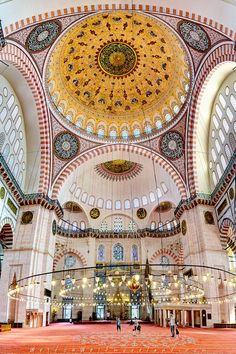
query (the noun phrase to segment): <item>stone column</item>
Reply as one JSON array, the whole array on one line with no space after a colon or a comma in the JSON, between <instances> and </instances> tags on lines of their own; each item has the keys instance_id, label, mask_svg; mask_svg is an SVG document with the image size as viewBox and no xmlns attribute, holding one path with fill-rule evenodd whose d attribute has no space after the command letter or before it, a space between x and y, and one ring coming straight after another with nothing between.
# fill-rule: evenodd
<instances>
[{"instance_id":1,"label":"stone column","mask_svg":"<svg viewBox=\"0 0 236 354\"><path fill-rule=\"evenodd\" d=\"M182 238L184 253L184 264L198 264L203 265L203 264L224 269L228 269L228 264L227 253L221 248L220 237L214 207L205 205L197 205L192 209L184 212L181 219L185 219L187 224L187 232ZM217 280L213 279L204 283L204 291L206 297L214 297L219 296ZM219 305L216 305L214 311L212 312L213 318L213 322L221 322L221 317L224 316L228 320L228 314L225 309L224 315L220 310ZM211 271L206 269L201 270L196 268L192 270L202 279L202 274L211 273ZM210 212L213 217L212 219L206 218L206 212Z\"/></svg>"},{"instance_id":2,"label":"stone column","mask_svg":"<svg viewBox=\"0 0 236 354\"><path fill-rule=\"evenodd\" d=\"M52 271L55 245L55 236L52 232L52 223L54 219L57 220L57 216L53 210L49 210L39 205L23 206L20 211L13 240L13 248L7 251L3 264L3 275L0 281L0 296L1 300L0 309L0 321L8 321L9 312L8 311L8 299L6 295L9 286L12 281L14 272L17 280L34 274L38 274L50 271ZM34 312L43 313L45 318L48 305L44 305L44 288L51 290L51 275L39 277L34 280L39 281L38 285L21 290L20 294L31 296L31 300L19 302L15 316L15 322L19 322L25 324L26 316L26 310L31 310ZM22 213L30 210L33 214L32 222L28 224L21 224ZM29 284L33 279L22 281L24 285ZM23 300L27 297L19 295Z\"/></svg>"},{"instance_id":3,"label":"stone column","mask_svg":"<svg viewBox=\"0 0 236 354\"><path fill-rule=\"evenodd\" d=\"M166 327L167 311L166 309L163 309L163 327Z\"/></svg>"},{"instance_id":4,"label":"stone column","mask_svg":"<svg viewBox=\"0 0 236 354\"><path fill-rule=\"evenodd\" d=\"M195 323L194 318L194 310L191 310L191 316L192 328L194 328L194 321Z\"/></svg>"}]
</instances>

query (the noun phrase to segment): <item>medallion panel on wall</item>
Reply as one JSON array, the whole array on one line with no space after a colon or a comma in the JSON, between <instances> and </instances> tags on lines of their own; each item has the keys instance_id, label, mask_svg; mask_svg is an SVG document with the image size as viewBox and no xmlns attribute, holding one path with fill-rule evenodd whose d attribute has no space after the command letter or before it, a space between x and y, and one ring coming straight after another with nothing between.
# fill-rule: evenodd
<instances>
[{"instance_id":1,"label":"medallion panel on wall","mask_svg":"<svg viewBox=\"0 0 236 354\"><path fill-rule=\"evenodd\" d=\"M137 216L139 219L143 219L147 216L147 212L146 209L142 208L139 208L137 211Z\"/></svg>"},{"instance_id":2,"label":"medallion panel on wall","mask_svg":"<svg viewBox=\"0 0 236 354\"><path fill-rule=\"evenodd\" d=\"M60 159L65 160L73 158L78 153L79 149L79 142L78 138L74 135L68 132L62 132L57 135L54 140L54 151L56 156Z\"/></svg>"},{"instance_id":3,"label":"medallion panel on wall","mask_svg":"<svg viewBox=\"0 0 236 354\"><path fill-rule=\"evenodd\" d=\"M183 235L186 235L187 231L187 225L186 220L183 220L181 226L181 230Z\"/></svg>"},{"instance_id":4,"label":"medallion panel on wall","mask_svg":"<svg viewBox=\"0 0 236 354\"><path fill-rule=\"evenodd\" d=\"M181 134L175 131L171 131L163 135L163 136L160 141L160 149L163 155L170 159L174 160L179 158L183 155L184 147L184 143L183 138Z\"/></svg>"},{"instance_id":5,"label":"medallion panel on wall","mask_svg":"<svg viewBox=\"0 0 236 354\"><path fill-rule=\"evenodd\" d=\"M215 224L214 220L213 213L209 211L205 211L207 212L204 212L205 223L208 224L213 225Z\"/></svg>"},{"instance_id":6,"label":"medallion panel on wall","mask_svg":"<svg viewBox=\"0 0 236 354\"><path fill-rule=\"evenodd\" d=\"M52 234L55 235L57 231L57 225L56 220L53 220L52 225Z\"/></svg>"},{"instance_id":7,"label":"medallion panel on wall","mask_svg":"<svg viewBox=\"0 0 236 354\"><path fill-rule=\"evenodd\" d=\"M23 212L21 220L21 224L32 224L33 216L33 212L29 211L25 211L27 212Z\"/></svg>"},{"instance_id":8,"label":"medallion panel on wall","mask_svg":"<svg viewBox=\"0 0 236 354\"><path fill-rule=\"evenodd\" d=\"M206 31L200 26L192 22L188 21L181 21L178 25L178 29L182 37L187 44L194 49L201 52L204 52L209 49L211 44L210 41L209 37Z\"/></svg>"},{"instance_id":9,"label":"medallion panel on wall","mask_svg":"<svg viewBox=\"0 0 236 354\"><path fill-rule=\"evenodd\" d=\"M59 35L61 31L61 25L59 21L48 21L39 25L32 30L28 36L26 40L26 47L29 51L34 52L38 52L43 50L50 46L56 39Z\"/></svg>"},{"instance_id":10,"label":"medallion panel on wall","mask_svg":"<svg viewBox=\"0 0 236 354\"><path fill-rule=\"evenodd\" d=\"M90 216L92 219L96 219L100 216L100 212L98 208L92 208L90 211Z\"/></svg>"}]
</instances>

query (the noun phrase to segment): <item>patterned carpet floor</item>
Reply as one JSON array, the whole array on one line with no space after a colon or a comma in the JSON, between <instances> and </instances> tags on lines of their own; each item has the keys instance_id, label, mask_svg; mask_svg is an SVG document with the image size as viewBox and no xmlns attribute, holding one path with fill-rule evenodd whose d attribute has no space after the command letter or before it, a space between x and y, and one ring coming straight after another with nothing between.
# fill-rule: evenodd
<instances>
[{"instance_id":1,"label":"patterned carpet floor","mask_svg":"<svg viewBox=\"0 0 236 354\"><path fill-rule=\"evenodd\" d=\"M10 332L4 332L0 333L0 354L51 353L76 353L91 354L130 353L180 353L199 354L203 353L216 354L236 354L236 329L204 329L180 328L180 337L171 338L169 328L160 328L153 325L143 325L141 333L134 336L132 330L132 326L125 324L122 325L122 331L117 333L115 324L99 324L75 325L67 323L53 324L48 327L33 329L14 329Z\"/></svg>"}]
</instances>

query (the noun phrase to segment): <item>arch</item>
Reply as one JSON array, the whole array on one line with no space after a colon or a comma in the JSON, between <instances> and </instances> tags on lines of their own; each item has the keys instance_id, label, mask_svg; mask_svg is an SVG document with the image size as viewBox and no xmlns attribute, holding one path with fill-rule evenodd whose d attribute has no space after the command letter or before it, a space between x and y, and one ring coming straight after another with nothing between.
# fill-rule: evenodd
<instances>
[{"instance_id":1,"label":"arch","mask_svg":"<svg viewBox=\"0 0 236 354\"><path fill-rule=\"evenodd\" d=\"M40 170L40 174L38 190L39 193L43 193L47 192L48 187L50 178L50 154L48 153L50 150L50 130L49 125L48 112L46 106L46 101L42 84L39 73L38 73L30 59L20 46L8 40L8 45L1 50L0 54L0 58L4 61L11 63L22 75L22 76L26 81L28 86L32 93L36 107L38 116L38 120L40 135L40 145L41 155L40 164L41 162Z\"/></svg>"},{"instance_id":2,"label":"arch","mask_svg":"<svg viewBox=\"0 0 236 354\"><path fill-rule=\"evenodd\" d=\"M150 264L155 262L156 257L161 256L170 256L175 261L177 265L183 264L183 250L182 243L180 249L178 256L172 251L168 248L163 248L156 251L154 253L150 259Z\"/></svg>"},{"instance_id":3,"label":"arch","mask_svg":"<svg viewBox=\"0 0 236 354\"><path fill-rule=\"evenodd\" d=\"M68 249L56 254L53 261L53 271L55 271L58 263L61 259L63 257L67 254L72 254L76 256L81 260L83 267L87 267L87 262L85 258L79 251L75 249L70 248Z\"/></svg>"},{"instance_id":4,"label":"arch","mask_svg":"<svg viewBox=\"0 0 236 354\"><path fill-rule=\"evenodd\" d=\"M53 184L52 191L52 198L57 198L61 188L66 179L76 168L90 159L105 154L112 152L119 151L124 151L132 153L138 155L146 157L153 160L161 166L170 176L176 185L178 189L182 199L186 199L188 194L185 183L182 177L175 167L172 164L157 153L152 151L145 147L141 147L133 144L132 145L124 144L112 144L110 145L104 145L97 147L85 152L78 157L74 160L68 163L61 172L55 180Z\"/></svg>"},{"instance_id":5,"label":"arch","mask_svg":"<svg viewBox=\"0 0 236 354\"><path fill-rule=\"evenodd\" d=\"M233 253L236 254L236 240L235 242L236 231L235 224L234 226L233 221L228 218L224 219L220 227L220 239L221 245L223 250L227 250L229 247L231 248Z\"/></svg>"},{"instance_id":6,"label":"arch","mask_svg":"<svg viewBox=\"0 0 236 354\"><path fill-rule=\"evenodd\" d=\"M207 85L215 72L221 66L228 62L236 62L236 55L234 52L234 48L232 43L226 43L221 45L212 52L209 55L204 62L196 77L195 85L192 94L192 96L189 113L190 112L188 124L187 135L187 155L188 177L188 185L191 196L199 191L198 179L197 170L197 129L199 117L199 112L202 98L206 89Z\"/></svg>"},{"instance_id":7,"label":"arch","mask_svg":"<svg viewBox=\"0 0 236 354\"><path fill-rule=\"evenodd\" d=\"M5 218L1 220L0 225L0 230L2 229L5 224L9 224L11 226L12 230L15 230L15 228L13 220L9 217L5 217Z\"/></svg>"},{"instance_id":8,"label":"arch","mask_svg":"<svg viewBox=\"0 0 236 354\"><path fill-rule=\"evenodd\" d=\"M13 247L13 232L14 226L12 220L9 218L4 218L0 224L0 241L2 241L4 245L5 248L10 249Z\"/></svg>"}]
</instances>

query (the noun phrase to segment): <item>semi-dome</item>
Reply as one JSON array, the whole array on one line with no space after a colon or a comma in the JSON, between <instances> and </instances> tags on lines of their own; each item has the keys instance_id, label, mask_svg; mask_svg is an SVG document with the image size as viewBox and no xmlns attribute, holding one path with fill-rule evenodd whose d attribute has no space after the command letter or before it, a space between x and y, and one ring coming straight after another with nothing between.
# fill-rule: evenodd
<instances>
[{"instance_id":1,"label":"semi-dome","mask_svg":"<svg viewBox=\"0 0 236 354\"><path fill-rule=\"evenodd\" d=\"M99 13L77 22L68 29L57 41L49 56L46 72L46 82L51 103L56 113L64 123L73 124L78 133L88 135L102 139L106 138L123 140L130 139L143 139L152 134L158 133L160 129L171 123L181 112L186 101L190 87L191 76L188 56L184 46L176 33L160 20L145 14L125 11L121 12Z\"/></svg>"}]
</instances>

